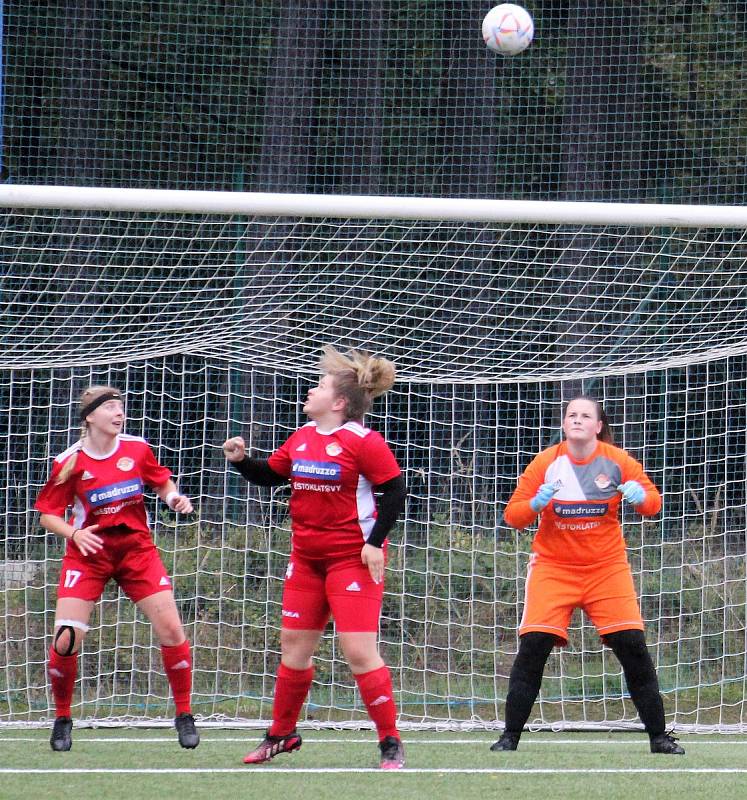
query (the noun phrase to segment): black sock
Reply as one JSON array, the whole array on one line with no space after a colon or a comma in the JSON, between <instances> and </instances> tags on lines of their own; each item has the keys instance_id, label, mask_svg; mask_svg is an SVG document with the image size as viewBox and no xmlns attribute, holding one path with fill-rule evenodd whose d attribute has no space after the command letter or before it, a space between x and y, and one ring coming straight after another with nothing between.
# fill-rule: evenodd
<instances>
[{"instance_id":1,"label":"black sock","mask_svg":"<svg viewBox=\"0 0 747 800\"><path fill-rule=\"evenodd\" d=\"M556 641L555 637L549 634L530 632L521 637L519 649L510 674L505 714L505 732L519 737L529 717L533 705L539 692L545 664Z\"/></svg>"},{"instance_id":2,"label":"black sock","mask_svg":"<svg viewBox=\"0 0 747 800\"><path fill-rule=\"evenodd\" d=\"M666 729L663 703L659 690L658 680L652 659L647 649L643 632L636 630L626 630L605 636L605 642L613 651L621 663L630 695L647 732L652 737L663 734Z\"/></svg>"}]
</instances>

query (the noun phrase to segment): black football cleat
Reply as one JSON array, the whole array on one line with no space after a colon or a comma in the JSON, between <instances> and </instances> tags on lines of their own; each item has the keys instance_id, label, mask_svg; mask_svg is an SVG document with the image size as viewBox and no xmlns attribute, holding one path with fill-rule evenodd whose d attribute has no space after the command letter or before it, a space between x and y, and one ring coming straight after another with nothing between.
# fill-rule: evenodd
<instances>
[{"instance_id":1,"label":"black football cleat","mask_svg":"<svg viewBox=\"0 0 747 800\"><path fill-rule=\"evenodd\" d=\"M684 748L677 743L677 739L669 733L662 734L650 737L650 747L651 753L672 754L685 754Z\"/></svg>"},{"instance_id":2,"label":"black football cleat","mask_svg":"<svg viewBox=\"0 0 747 800\"><path fill-rule=\"evenodd\" d=\"M279 754L298 750L302 744L301 737L296 730L284 736L273 736L266 734L262 742L252 751L251 751L244 757L243 762L247 764L258 764L267 762Z\"/></svg>"},{"instance_id":3,"label":"black football cleat","mask_svg":"<svg viewBox=\"0 0 747 800\"><path fill-rule=\"evenodd\" d=\"M72 746L72 719L68 717L59 717L55 719L50 740L50 744L53 751L61 752L65 752L70 750Z\"/></svg>"},{"instance_id":4,"label":"black football cleat","mask_svg":"<svg viewBox=\"0 0 747 800\"><path fill-rule=\"evenodd\" d=\"M180 747L187 749L194 749L200 744L200 737L195 725L194 717L188 713L181 713L175 718L174 723L178 736Z\"/></svg>"},{"instance_id":5,"label":"black football cleat","mask_svg":"<svg viewBox=\"0 0 747 800\"><path fill-rule=\"evenodd\" d=\"M379 744L379 748L381 753L380 762L380 768L386 770L395 770L402 769L405 765L405 756L403 744L399 738L392 736L386 736Z\"/></svg>"},{"instance_id":6,"label":"black football cleat","mask_svg":"<svg viewBox=\"0 0 747 800\"><path fill-rule=\"evenodd\" d=\"M491 751L513 751L517 750L520 737L520 734L508 732L504 731L500 738L490 748Z\"/></svg>"}]
</instances>

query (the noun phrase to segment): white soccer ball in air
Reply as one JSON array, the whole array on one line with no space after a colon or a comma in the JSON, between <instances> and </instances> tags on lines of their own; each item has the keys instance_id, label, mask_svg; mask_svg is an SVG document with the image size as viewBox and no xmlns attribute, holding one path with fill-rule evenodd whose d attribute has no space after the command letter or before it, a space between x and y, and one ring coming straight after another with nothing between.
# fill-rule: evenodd
<instances>
[{"instance_id":1,"label":"white soccer ball in air","mask_svg":"<svg viewBox=\"0 0 747 800\"><path fill-rule=\"evenodd\" d=\"M532 41L534 33L534 26L532 17L524 8L518 5L507 3L503 3L491 9L486 15L482 23L482 33L485 44L492 51L505 55L515 55L526 49Z\"/></svg>"}]
</instances>

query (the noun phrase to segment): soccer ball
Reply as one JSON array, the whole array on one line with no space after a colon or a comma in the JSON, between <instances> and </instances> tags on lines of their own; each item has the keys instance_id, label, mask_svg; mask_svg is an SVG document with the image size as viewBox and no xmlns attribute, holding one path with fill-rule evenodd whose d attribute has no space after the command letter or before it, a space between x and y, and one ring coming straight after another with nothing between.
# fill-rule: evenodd
<instances>
[{"instance_id":1,"label":"soccer ball","mask_svg":"<svg viewBox=\"0 0 747 800\"><path fill-rule=\"evenodd\" d=\"M523 7L508 3L503 3L491 9L486 15L482 23L482 33L485 44L490 50L503 55L515 55L527 48L533 39L534 27L532 17Z\"/></svg>"}]
</instances>

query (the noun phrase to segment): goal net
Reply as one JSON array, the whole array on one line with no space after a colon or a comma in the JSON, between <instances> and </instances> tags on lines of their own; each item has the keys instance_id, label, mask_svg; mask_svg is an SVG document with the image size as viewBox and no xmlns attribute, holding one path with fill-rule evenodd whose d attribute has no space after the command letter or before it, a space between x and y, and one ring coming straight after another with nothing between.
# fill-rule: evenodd
<instances>
[{"instance_id":1,"label":"goal net","mask_svg":"<svg viewBox=\"0 0 747 800\"><path fill-rule=\"evenodd\" d=\"M301 405L325 342L383 353L398 365L398 382L367 419L392 444L410 486L406 511L391 538L380 639L404 725L501 727L532 532L517 533L503 524L502 511L518 476L536 451L558 440L561 403L581 389L604 403L617 442L641 461L665 497L662 515L648 521L624 513L624 531L669 722L694 729L743 730L746 662L745 455L747 447L747 273L744 266L746 214L740 209L379 198L61 189L3 186L1 227L0 482L3 492L0 557L0 724L31 723L49 718L53 708L45 671L62 549L60 539L44 534L31 507L56 455L77 439L76 397L89 382L113 384L126 392L127 432L146 437L195 503L196 515L177 517L150 498L154 535L170 573L194 654L194 709L205 721L257 723L268 720L279 650L280 597L289 544L288 489L253 488L225 466L220 446L227 436L242 434L259 454L267 455L304 421ZM98 722L154 722L174 715L156 641L134 606L111 584L96 609L81 659L73 716ZM568 646L551 654L532 725L609 728L639 724L619 667L586 619L575 615ZM305 724L364 725L365 711L330 627L316 660L316 676L303 716Z\"/></svg>"}]
</instances>

